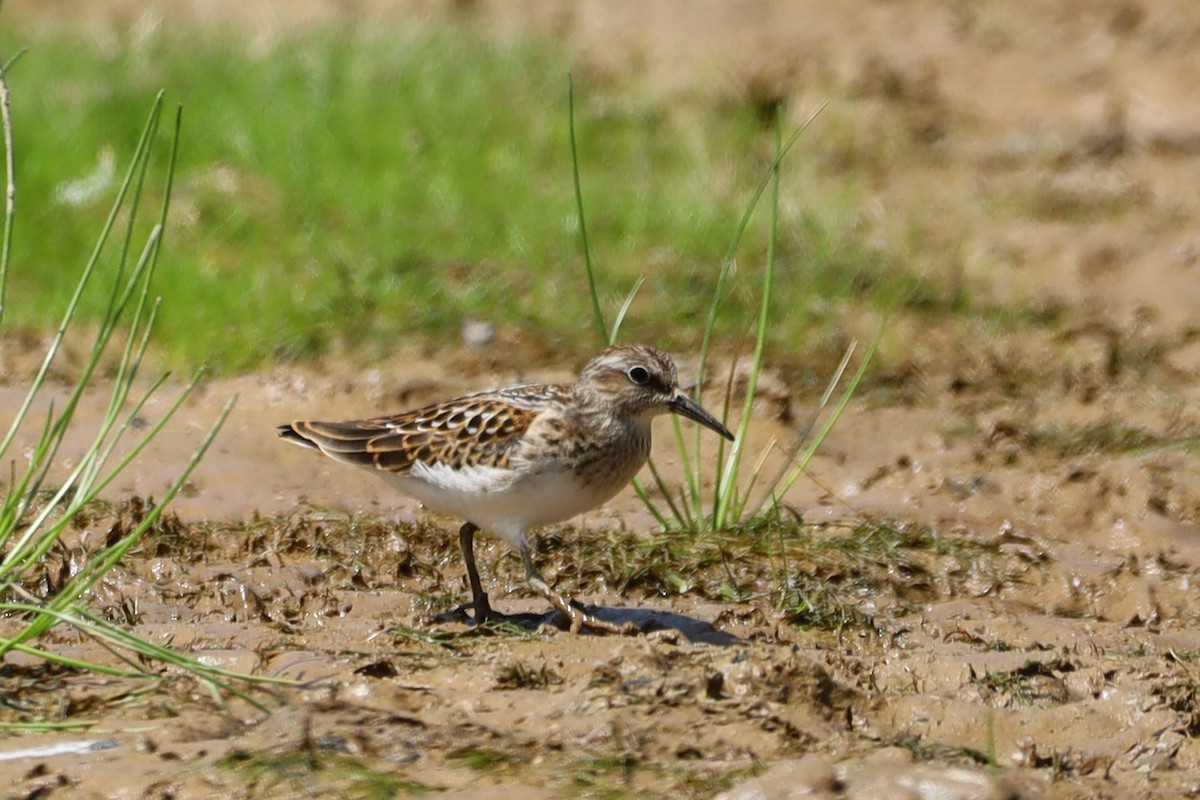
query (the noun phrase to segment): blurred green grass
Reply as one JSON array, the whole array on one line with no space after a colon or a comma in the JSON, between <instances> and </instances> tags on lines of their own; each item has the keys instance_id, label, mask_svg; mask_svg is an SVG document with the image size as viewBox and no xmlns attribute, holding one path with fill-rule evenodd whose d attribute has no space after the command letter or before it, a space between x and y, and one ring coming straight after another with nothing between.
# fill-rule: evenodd
<instances>
[{"instance_id":1,"label":"blurred green grass","mask_svg":"<svg viewBox=\"0 0 1200 800\"><path fill-rule=\"evenodd\" d=\"M466 26L412 33L340 27L296 36L263 49L239 34L212 30L181 39L158 33L108 44L67 34L38 34L33 41L0 29L0 56L26 46L30 52L11 76L17 137L18 215L9 311L11 324L49 329L116 188L95 178L135 141L145 103L161 87L184 108L184 135L171 219L156 287L167 299L155 336L169 364L238 371L276 360L314 358L334 347L378 359L404 337L453 346L464 319L480 318L521 333L523 341L585 354L595 346L573 202L566 105L568 58L548 43L497 43ZM627 335L685 349L698 341L720 264L746 200L771 158L772 134L753 105L699 97L669 108L640 97L635 86L615 86L577 75L576 121L589 232L605 298L615 308L639 275L648 276L626 326ZM817 193L807 180L838 145L821 142L820 119L785 174L771 345L789 352L809 348L815 326L829 326L839 304L857 298L889 307L901 296L925 307L931 294L910 264L918 258L909 241L894 249L862 220L851 180L835 195ZM754 324L758 280L737 282L717 327L720 334L744 337ZM766 246L762 224L745 239L738 256L743 270L758 270ZM82 318L99 317L100 307L84 307Z\"/></svg>"}]
</instances>

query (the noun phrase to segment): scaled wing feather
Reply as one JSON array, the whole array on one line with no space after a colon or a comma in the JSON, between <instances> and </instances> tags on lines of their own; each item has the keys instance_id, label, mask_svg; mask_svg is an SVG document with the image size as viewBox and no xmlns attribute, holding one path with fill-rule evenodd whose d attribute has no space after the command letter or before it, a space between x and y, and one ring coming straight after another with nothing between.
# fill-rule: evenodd
<instances>
[{"instance_id":1,"label":"scaled wing feather","mask_svg":"<svg viewBox=\"0 0 1200 800\"><path fill-rule=\"evenodd\" d=\"M428 464L506 466L514 448L546 402L561 398L567 388L551 385L533 385L470 395L397 415L339 422L303 420L279 427L280 436L300 444L314 446L337 461L404 474L417 462Z\"/></svg>"}]
</instances>

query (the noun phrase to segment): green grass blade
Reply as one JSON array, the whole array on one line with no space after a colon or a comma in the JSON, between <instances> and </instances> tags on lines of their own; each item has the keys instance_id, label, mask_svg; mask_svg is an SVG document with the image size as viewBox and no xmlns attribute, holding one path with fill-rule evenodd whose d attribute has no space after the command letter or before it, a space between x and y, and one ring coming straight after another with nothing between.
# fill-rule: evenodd
<instances>
[{"instance_id":1,"label":"green grass blade","mask_svg":"<svg viewBox=\"0 0 1200 800\"><path fill-rule=\"evenodd\" d=\"M151 396L168 378L165 374L156 381L127 417L126 424L119 430L116 438L105 444L110 435L116 416L111 415L102 421L91 444L67 478L28 526L25 533L8 554L4 562L5 575L15 567L20 570L38 561L53 545L59 532L67 526L75 513L99 494L144 448L158 433L175 412L194 386L189 386L156 424L149 429L134 447L104 479L97 479L104 461L120 439L120 435ZM32 463L42 464L44 470L48 468L65 433L70 417L65 414L59 417L50 435L44 436L38 447L49 447L49 453L38 451ZM68 493L73 493L73 498L59 522L45 529L46 522ZM36 537L40 541L31 548L30 543Z\"/></svg>"},{"instance_id":2,"label":"green grass blade","mask_svg":"<svg viewBox=\"0 0 1200 800\"><path fill-rule=\"evenodd\" d=\"M8 565L17 554L18 548L8 546L9 541L18 528L18 523L40 491L43 480L51 465L51 459L46 456L46 450L52 442L49 433L53 426L53 407L52 405L26 468L19 479L14 475L9 487L4 506L0 514L0 548L4 548L5 556L0 561L0 581L4 578ZM10 462L11 469L15 474L15 462Z\"/></svg>"},{"instance_id":3,"label":"green grass blade","mask_svg":"<svg viewBox=\"0 0 1200 800\"><path fill-rule=\"evenodd\" d=\"M767 494L759 505L756 514L764 513L768 507L776 502L777 498L773 498L788 472L797 462L797 455L811 434L825 409L826 409L851 362L854 353L857 349L859 343L855 339L847 347L838 366L834 372L808 420L796 435L792 444L784 454L784 458L774 475L766 484Z\"/></svg>"},{"instance_id":4,"label":"green grass blade","mask_svg":"<svg viewBox=\"0 0 1200 800\"><path fill-rule=\"evenodd\" d=\"M0 730L31 732L40 732L56 730L73 730L87 728L97 724L98 720L90 719L88 720L78 720L66 722L8 722L0 721Z\"/></svg>"},{"instance_id":5,"label":"green grass blade","mask_svg":"<svg viewBox=\"0 0 1200 800\"><path fill-rule=\"evenodd\" d=\"M740 218L724 256L706 321L700 349L696 391L699 392L703 385L714 332L719 312L727 293L726 285L736 263L735 256L759 202L770 184L776 169L802 135L813 123L829 102L825 101L819 105L790 137L764 172Z\"/></svg>"},{"instance_id":6,"label":"green grass blade","mask_svg":"<svg viewBox=\"0 0 1200 800\"><path fill-rule=\"evenodd\" d=\"M25 52L21 50L0 67L0 129L3 135L5 174L5 205L3 237L0 241L0 323L4 320L8 269L11 256L16 194L14 145L12 131L10 98L7 83L5 79L7 74Z\"/></svg>"},{"instance_id":7,"label":"green grass blade","mask_svg":"<svg viewBox=\"0 0 1200 800\"><path fill-rule=\"evenodd\" d=\"M123 421L119 426L115 415L104 420L101 424L96 437L81 463L81 467L86 467L74 484L76 488L69 507L78 510L97 497L99 493L133 461L173 416L179 405L191 390L188 386L177 400L105 477L100 477L112 454L149 400L165 383L169 377L168 373L158 378L126 413Z\"/></svg>"},{"instance_id":8,"label":"green grass blade","mask_svg":"<svg viewBox=\"0 0 1200 800\"><path fill-rule=\"evenodd\" d=\"M157 310L157 304L147 313L146 304L147 293L143 290L129 323L129 331L109 397L108 405L92 444L81 461L82 470L74 480L76 499L89 495L92 486L107 460L107 455L119 443L124 426L113 436L113 427L127 401L147 346ZM150 255L159 240L161 229L157 225L134 271L135 275L145 274ZM167 376L163 376L155 383L155 387L160 386ZM119 308L126 307L123 301Z\"/></svg>"},{"instance_id":9,"label":"green grass blade","mask_svg":"<svg viewBox=\"0 0 1200 800\"><path fill-rule=\"evenodd\" d=\"M782 482L771 488L771 495L763 501L762 509L766 509L769 506L776 506L783 496L799 478L844 411L850 400L856 392L877 349L883 333L885 323L881 323L876 335L864 356L850 383L813 441L802 457L796 461L792 470Z\"/></svg>"},{"instance_id":10,"label":"green grass blade","mask_svg":"<svg viewBox=\"0 0 1200 800\"><path fill-rule=\"evenodd\" d=\"M663 479L653 459L647 461L647 466L653 479L659 496L663 497L673 518L678 526L683 526L684 518L679 507L675 503L671 495L671 490ZM666 518L652 503L647 502L647 507L666 531L670 526ZM639 496L646 495L642 497L644 503L649 500L648 493L639 492Z\"/></svg>"},{"instance_id":11,"label":"green grass blade","mask_svg":"<svg viewBox=\"0 0 1200 800\"><path fill-rule=\"evenodd\" d=\"M142 276L142 269L135 269L126 281L122 292L122 281L134 240L149 163L150 144L157 132L160 114L156 113L151 116L146 132L147 148L134 159L130 172L134 177L132 190L126 195L128 199L124 234L121 239L116 261L116 273L113 280L109 303L102 322L102 334L97 337L93 346L100 351L105 351L110 334L121 321L127 304L136 293ZM156 237L152 234L143 252L142 263L147 257L146 249L151 247ZM158 98L161 111L162 92Z\"/></svg>"},{"instance_id":12,"label":"green grass blade","mask_svg":"<svg viewBox=\"0 0 1200 800\"><path fill-rule=\"evenodd\" d=\"M718 484L718 505L713 521L714 527L719 529L733 521L730 512L736 496L736 488L746 433L751 419L758 381L765 353L771 300L774 282L779 215L779 199L781 183L781 165L783 154L782 121L777 113L776 122L776 156L772 173L768 237L753 358L750 372L748 376L744 402L739 424Z\"/></svg>"},{"instance_id":13,"label":"green grass blade","mask_svg":"<svg viewBox=\"0 0 1200 800\"><path fill-rule=\"evenodd\" d=\"M186 668L189 672L202 673L208 677L227 678L240 678L253 677L256 682L279 685L294 685L295 681L291 679L266 676L248 676L243 673L211 665L191 658L169 648L154 643L130 633L116 625L81 608L76 608L75 613L79 615L74 621L75 626L95 636L107 639L110 643L124 649L130 650L150 659Z\"/></svg>"},{"instance_id":14,"label":"green grass blade","mask_svg":"<svg viewBox=\"0 0 1200 800\"><path fill-rule=\"evenodd\" d=\"M150 288L161 251L177 164L182 123L182 107L176 109L171 151L166 174L166 187L160 209L158 222L152 230L137 264L130 277L125 294L117 307L118 315L140 285L138 301L129 324L130 330L118 369L109 406L97 443L106 437L121 408L126 403L133 380L139 371L150 341L161 299L150 302ZM104 451L92 460L92 470L76 491L78 499L84 497L130 424L151 396L166 379L165 374L145 393L143 397L126 416L126 421L111 439ZM142 441L131 456L140 451L175 412L178 406L194 386L197 375L192 384L155 428ZM98 493L132 458L127 458L92 494ZM140 195L143 184L140 180L136 194Z\"/></svg>"},{"instance_id":15,"label":"green grass blade","mask_svg":"<svg viewBox=\"0 0 1200 800\"><path fill-rule=\"evenodd\" d=\"M183 669L197 677L216 684L223 690L234 694L262 709L262 705L226 681L231 680L252 680L257 683L281 685L295 685L291 679L263 676L253 676L204 663L135 635L73 604L63 609L32 603L2 603L0 610L52 617L55 621L67 624L99 643L132 668L126 669L70 657L8 640L0 639L4 647L68 667L121 677L140 678L159 678L157 674L149 672L128 657L126 653Z\"/></svg>"},{"instance_id":16,"label":"green grass blade","mask_svg":"<svg viewBox=\"0 0 1200 800\"><path fill-rule=\"evenodd\" d=\"M733 391L737 369L741 359L741 345L739 344L732 357L726 379L724 390L720 417L724 424L728 425L733 404ZM714 482L710 508L710 519L716 520L722 499L721 488L718 475L718 480ZM727 442L722 436L718 441L714 463L718 465L725 464L727 457Z\"/></svg>"},{"instance_id":17,"label":"green grass blade","mask_svg":"<svg viewBox=\"0 0 1200 800\"><path fill-rule=\"evenodd\" d=\"M608 337L608 327L605 322L601 307L596 283L594 266L587 231L580 175L574 111L574 89L573 76L568 72L568 128L575 200L580 236L580 242L582 247L594 321L601 339L607 344L611 344L614 339Z\"/></svg>"},{"instance_id":18,"label":"green grass blade","mask_svg":"<svg viewBox=\"0 0 1200 800\"><path fill-rule=\"evenodd\" d=\"M633 485L635 492L644 506L651 514L655 519L658 525L665 530L669 529L670 523L666 516L662 514L654 503L647 490L641 480L634 478ZM670 503L669 496L668 497L668 503Z\"/></svg>"},{"instance_id":19,"label":"green grass blade","mask_svg":"<svg viewBox=\"0 0 1200 800\"><path fill-rule=\"evenodd\" d=\"M645 276L640 276L626 297L615 318L608 339L609 343L615 342L618 338L619 333L626 316L638 292L641 288L645 281Z\"/></svg>"},{"instance_id":20,"label":"green grass blade","mask_svg":"<svg viewBox=\"0 0 1200 800\"><path fill-rule=\"evenodd\" d=\"M759 453L755 463L751 470L750 478L745 487L738 492L738 497L732 505L731 517L736 520L745 520L745 510L765 467L766 460L777 447L777 440L773 438L767 444Z\"/></svg>"},{"instance_id":21,"label":"green grass blade","mask_svg":"<svg viewBox=\"0 0 1200 800\"><path fill-rule=\"evenodd\" d=\"M144 670L139 669L131 671L63 655L5 638L0 637L0 649L22 653L46 662L57 664L66 667L119 677L139 677L145 674ZM0 603L0 611L24 614L39 614L43 612L43 607L35 603L13 603ZM66 621L71 621L66 615L59 615Z\"/></svg>"},{"instance_id":22,"label":"green grass blade","mask_svg":"<svg viewBox=\"0 0 1200 800\"><path fill-rule=\"evenodd\" d=\"M680 419L672 414L671 420L672 430L679 459L687 501L691 509L691 518L703 518L702 505L703 501L701 468L698 457L693 458L691 451L687 444L683 427Z\"/></svg>"}]
</instances>

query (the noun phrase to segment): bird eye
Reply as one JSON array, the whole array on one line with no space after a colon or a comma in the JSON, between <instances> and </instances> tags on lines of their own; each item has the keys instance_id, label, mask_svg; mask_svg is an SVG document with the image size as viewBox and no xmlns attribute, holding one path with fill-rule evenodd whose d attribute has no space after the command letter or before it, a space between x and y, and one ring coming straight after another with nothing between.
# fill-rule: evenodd
<instances>
[{"instance_id":1,"label":"bird eye","mask_svg":"<svg viewBox=\"0 0 1200 800\"><path fill-rule=\"evenodd\" d=\"M648 370L640 366L635 366L629 369L628 374L629 379L634 383L638 385L644 385L648 383L650 379L650 374Z\"/></svg>"}]
</instances>

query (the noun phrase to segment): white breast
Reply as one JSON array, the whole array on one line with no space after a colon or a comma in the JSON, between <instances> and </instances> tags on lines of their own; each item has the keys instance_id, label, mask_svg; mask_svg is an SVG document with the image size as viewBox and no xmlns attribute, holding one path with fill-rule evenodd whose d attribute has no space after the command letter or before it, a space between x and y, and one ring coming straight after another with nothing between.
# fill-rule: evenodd
<instances>
[{"instance_id":1,"label":"white breast","mask_svg":"<svg viewBox=\"0 0 1200 800\"><path fill-rule=\"evenodd\" d=\"M569 471L552 469L524 474L508 469L486 466L453 468L443 464L428 465L417 463L408 475L379 473L403 493L420 501L430 510L472 522L485 530L501 536L515 547L519 546L525 531L532 527L563 521L602 504L618 493L628 482L629 478L590 486L581 484Z\"/></svg>"}]
</instances>

